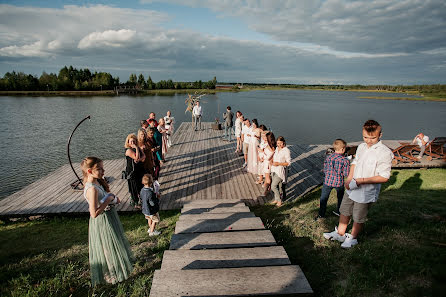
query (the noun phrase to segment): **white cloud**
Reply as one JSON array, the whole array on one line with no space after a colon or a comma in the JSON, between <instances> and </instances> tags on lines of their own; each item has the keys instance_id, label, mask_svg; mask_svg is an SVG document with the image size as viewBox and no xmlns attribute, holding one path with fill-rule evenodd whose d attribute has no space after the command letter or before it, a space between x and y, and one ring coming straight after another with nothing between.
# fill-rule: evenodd
<instances>
[{"instance_id":1,"label":"white cloud","mask_svg":"<svg viewBox=\"0 0 446 297\"><path fill-rule=\"evenodd\" d=\"M207 35L185 29L180 30L162 28L163 23L171 17L166 14L144 9L126 9L101 5L84 7L80 6L67 6L57 9L0 5L0 74L14 70L39 74L43 71L56 72L65 65L90 68L95 71L108 71L126 81L130 73L142 73L146 76L151 75L154 80L169 79L183 81L206 80L216 76L221 81L316 83L320 81L338 83L366 83L437 82L446 76L445 69L434 65L444 65L444 57L429 49L424 53L390 49L386 51L354 51L355 46L347 50L317 43L319 32L311 42L280 41L274 42L237 40L233 38ZM254 1L239 2L247 7L237 7L238 2L217 1L214 8L225 13L246 15L247 21L257 13L264 18L264 25L270 24L273 32L290 23L303 25L289 30L303 34L311 31L311 18L302 11L290 20L288 10L297 5L294 1L282 2L284 8L278 7L273 1L262 3ZM352 31L357 24L355 18L339 18L338 26L350 24ZM321 2L303 2L312 9L321 13ZM265 19L267 9L277 22ZM250 22L251 26L262 25L258 22ZM339 28L334 26L334 34ZM338 0L342 5L345 0Z\"/></svg>"},{"instance_id":2,"label":"white cloud","mask_svg":"<svg viewBox=\"0 0 446 297\"><path fill-rule=\"evenodd\" d=\"M48 54L42 50L44 47L41 41L38 41L34 43L21 46L14 46L16 45L0 48L0 56L11 57L41 57L48 56Z\"/></svg>"},{"instance_id":3,"label":"white cloud","mask_svg":"<svg viewBox=\"0 0 446 297\"><path fill-rule=\"evenodd\" d=\"M103 32L94 32L89 34L80 40L78 47L80 49L84 49L96 47L108 47L106 46L115 47L120 47L124 46L130 42L135 38L136 31L132 30L122 29L120 30L107 30Z\"/></svg>"},{"instance_id":4,"label":"white cloud","mask_svg":"<svg viewBox=\"0 0 446 297\"><path fill-rule=\"evenodd\" d=\"M196 7L207 7L221 15L228 15L237 17L244 21L250 28L258 32L266 34L278 41L294 42L324 46L334 51L369 54L410 53L425 50L431 50L446 46L446 39L443 34L446 30L446 1L442 0L360 0L356 1L342 0L303 0L299 1L281 0L270 1L242 0L223 1L219 0L193 0L189 1L171 0L165 0L174 3ZM140 2L155 2L144 0Z\"/></svg>"}]
</instances>

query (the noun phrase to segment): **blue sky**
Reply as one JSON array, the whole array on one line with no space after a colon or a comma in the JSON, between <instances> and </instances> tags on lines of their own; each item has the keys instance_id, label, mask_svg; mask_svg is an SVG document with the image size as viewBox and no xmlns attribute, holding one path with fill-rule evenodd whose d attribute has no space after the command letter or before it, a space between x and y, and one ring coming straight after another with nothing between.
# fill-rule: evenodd
<instances>
[{"instance_id":1,"label":"blue sky","mask_svg":"<svg viewBox=\"0 0 446 297\"><path fill-rule=\"evenodd\" d=\"M188 1L170 0L163 1L142 0L138 1L0 1L0 75L12 70L39 75L43 72L56 72L65 65L109 72L126 81L131 73L150 75L154 80L169 79L181 81L208 80L215 76L221 81L317 84L413 84L446 83L446 2L442 0L387 0L365 1L332 0L272 1L240 0L192 0Z\"/></svg>"}]
</instances>

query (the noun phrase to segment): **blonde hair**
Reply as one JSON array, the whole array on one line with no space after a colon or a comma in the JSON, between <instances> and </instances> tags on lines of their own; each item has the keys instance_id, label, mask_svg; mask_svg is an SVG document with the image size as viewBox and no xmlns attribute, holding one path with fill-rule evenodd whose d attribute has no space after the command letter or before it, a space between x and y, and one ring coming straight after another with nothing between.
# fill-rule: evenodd
<instances>
[{"instance_id":1,"label":"blonde hair","mask_svg":"<svg viewBox=\"0 0 446 297\"><path fill-rule=\"evenodd\" d=\"M337 139L333 142L333 146L335 150L335 151L339 151L346 148L347 144L343 139Z\"/></svg>"},{"instance_id":2,"label":"blonde hair","mask_svg":"<svg viewBox=\"0 0 446 297\"><path fill-rule=\"evenodd\" d=\"M102 160L96 157L87 157L82 160L80 164L83 176L83 181L84 187L88 177L88 169L92 169L98 165L98 164L103 162ZM106 192L110 191L108 183L103 179L101 178L102 179L97 179L98 183L103 187Z\"/></svg>"},{"instance_id":3,"label":"blonde hair","mask_svg":"<svg viewBox=\"0 0 446 297\"><path fill-rule=\"evenodd\" d=\"M135 134L132 133L128 135L125 141L125 146L123 147L127 148L131 148L130 144L129 143L130 139L132 139L136 142L134 143L138 143L138 140Z\"/></svg>"},{"instance_id":4,"label":"blonde hair","mask_svg":"<svg viewBox=\"0 0 446 297\"><path fill-rule=\"evenodd\" d=\"M142 146L145 145L147 137L147 135L146 131L142 128L138 130L137 140L138 146Z\"/></svg>"},{"instance_id":5,"label":"blonde hair","mask_svg":"<svg viewBox=\"0 0 446 297\"><path fill-rule=\"evenodd\" d=\"M159 126L160 125L165 125L165 123L164 118L160 118L158 121ZM161 123L162 121L162 124Z\"/></svg>"},{"instance_id":6,"label":"blonde hair","mask_svg":"<svg viewBox=\"0 0 446 297\"><path fill-rule=\"evenodd\" d=\"M153 183L153 179L152 175L148 174L145 174L142 179L142 184L147 185L145 186L149 185L152 185Z\"/></svg>"}]
</instances>

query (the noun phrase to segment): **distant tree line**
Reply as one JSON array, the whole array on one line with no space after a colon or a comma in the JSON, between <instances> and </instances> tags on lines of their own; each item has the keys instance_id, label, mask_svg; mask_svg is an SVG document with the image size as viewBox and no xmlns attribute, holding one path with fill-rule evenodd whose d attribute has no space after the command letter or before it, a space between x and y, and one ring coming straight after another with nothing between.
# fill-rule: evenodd
<instances>
[{"instance_id":1,"label":"distant tree line","mask_svg":"<svg viewBox=\"0 0 446 297\"><path fill-rule=\"evenodd\" d=\"M259 87L261 86L266 87L274 87L274 86L286 88L311 89L341 90L375 90L382 91L401 92L405 92L416 91L424 94L435 93L446 93L446 84L415 85L361 85L357 84L353 85L328 85L316 84L312 85L306 84L266 84L248 83L244 83L244 86Z\"/></svg>"},{"instance_id":2,"label":"distant tree line","mask_svg":"<svg viewBox=\"0 0 446 297\"><path fill-rule=\"evenodd\" d=\"M55 91L110 90L117 86L128 86L146 90L165 89L214 89L217 82L216 78L207 82L198 81L192 82L174 82L171 80L162 80L158 82L154 82L149 75L147 81L142 74L131 74L128 81L124 83L120 83L119 77L113 77L110 73L102 72L96 72L92 73L89 69L76 69L71 66L61 68L58 74L52 73L49 74L45 72L39 77L21 72L7 72L0 80L0 91Z\"/></svg>"}]
</instances>

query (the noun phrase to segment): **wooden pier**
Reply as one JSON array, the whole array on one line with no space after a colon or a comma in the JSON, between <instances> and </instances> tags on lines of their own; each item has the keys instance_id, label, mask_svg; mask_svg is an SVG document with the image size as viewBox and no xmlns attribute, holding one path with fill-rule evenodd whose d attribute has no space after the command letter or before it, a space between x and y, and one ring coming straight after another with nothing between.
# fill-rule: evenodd
<instances>
[{"instance_id":1,"label":"wooden pier","mask_svg":"<svg viewBox=\"0 0 446 297\"><path fill-rule=\"evenodd\" d=\"M203 130L197 131L192 130L192 124L188 122L180 124L173 137L173 145L168 152L165 165L162 167L160 179L162 194L161 209L180 209L185 203L196 200L217 199L240 199L248 205L263 204L273 197L262 197L264 189L259 185L255 185L255 176L242 169L244 158L234 152L236 147L235 140L230 143L221 139L223 131L211 129L211 123L202 123ZM72 190L70 184L75 180L75 176L67 163L48 175L0 201L0 217L26 217L38 215L77 214L88 214L88 205L81 191ZM323 183L323 162L326 150L331 145L288 145L291 152L292 162L287 188L287 201L298 198ZM135 211L130 204L130 196L128 192L127 181L121 179L121 173L125 165L124 155L121 159L104 160L105 176L109 179L111 191L121 198L122 202L116 209L120 212L131 212ZM383 141L390 147L398 145L397 141ZM73 164L80 176L80 164ZM444 166L444 161L435 167ZM435 163L424 161L430 165ZM423 163L414 165L420 167Z\"/></svg>"}]
</instances>

